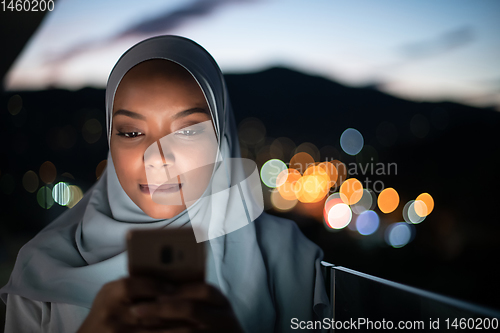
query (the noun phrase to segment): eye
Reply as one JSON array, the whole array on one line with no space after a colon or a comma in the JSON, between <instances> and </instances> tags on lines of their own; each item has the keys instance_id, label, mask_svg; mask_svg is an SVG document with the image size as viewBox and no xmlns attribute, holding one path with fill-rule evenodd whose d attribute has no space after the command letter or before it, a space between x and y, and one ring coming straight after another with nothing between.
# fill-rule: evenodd
<instances>
[{"instance_id":1,"label":"eye","mask_svg":"<svg viewBox=\"0 0 500 333\"><path fill-rule=\"evenodd\" d=\"M199 134L203 131L196 129L184 129L179 131L178 132L177 130L176 135L189 136L194 136Z\"/></svg>"},{"instance_id":2,"label":"eye","mask_svg":"<svg viewBox=\"0 0 500 333\"><path fill-rule=\"evenodd\" d=\"M122 132L118 131L117 135L122 136L128 138L135 138L142 134L141 132Z\"/></svg>"}]
</instances>

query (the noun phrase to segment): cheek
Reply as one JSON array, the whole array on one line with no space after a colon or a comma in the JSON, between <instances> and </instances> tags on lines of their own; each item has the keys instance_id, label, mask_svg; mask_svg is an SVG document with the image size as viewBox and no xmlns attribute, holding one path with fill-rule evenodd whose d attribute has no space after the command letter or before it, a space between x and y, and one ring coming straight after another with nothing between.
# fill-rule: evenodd
<instances>
[{"instance_id":1,"label":"cheek","mask_svg":"<svg viewBox=\"0 0 500 333\"><path fill-rule=\"evenodd\" d=\"M142 159L142 154L140 150L136 149L132 149L114 148L111 153L115 167L118 178L120 182L124 188L137 185L137 181L141 178L142 173L144 173Z\"/></svg>"},{"instance_id":2,"label":"cheek","mask_svg":"<svg viewBox=\"0 0 500 333\"><path fill-rule=\"evenodd\" d=\"M174 152L175 158L175 162L174 164L180 174L195 174L199 172L206 173L206 168L213 168L214 163L216 159L217 147L210 144L201 144L197 146L183 147Z\"/></svg>"},{"instance_id":3,"label":"cheek","mask_svg":"<svg viewBox=\"0 0 500 333\"><path fill-rule=\"evenodd\" d=\"M210 180L214 166L215 157L217 151L217 147L214 148L207 145L200 145L200 146L178 151L175 155L175 167L178 174L180 175L181 181L185 183L184 194L186 201L193 201L200 197L205 190Z\"/></svg>"}]
</instances>

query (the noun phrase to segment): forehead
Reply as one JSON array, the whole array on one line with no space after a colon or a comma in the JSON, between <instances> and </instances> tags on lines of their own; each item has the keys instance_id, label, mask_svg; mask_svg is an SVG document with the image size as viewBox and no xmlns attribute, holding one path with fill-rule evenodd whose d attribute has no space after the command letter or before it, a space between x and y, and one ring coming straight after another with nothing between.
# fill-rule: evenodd
<instances>
[{"instance_id":1,"label":"forehead","mask_svg":"<svg viewBox=\"0 0 500 333\"><path fill-rule=\"evenodd\" d=\"M206 105L207 103L203 92L195 79L186 69L174 62L162 59L155 59L142 62L132 68L125 74L116 90L113 109L116 109L117 104L130 103L146 103L152 99L174 103L184 100L188 100L192 103Z\"/></svg>"},{"instance_id":2,"label":"forehead","mask_svg":"<svg viewBox=\"0 0 500 333\"><path fill-rule=\"evenodd\" d=\"M182 66L174 62L164 59L151 59L140 63L131 68L123 77L122 82L124 81L146 79L155 79L153 78L171 80L186 80L196 82L190 73Z\"/></svg>"}]
</instances>

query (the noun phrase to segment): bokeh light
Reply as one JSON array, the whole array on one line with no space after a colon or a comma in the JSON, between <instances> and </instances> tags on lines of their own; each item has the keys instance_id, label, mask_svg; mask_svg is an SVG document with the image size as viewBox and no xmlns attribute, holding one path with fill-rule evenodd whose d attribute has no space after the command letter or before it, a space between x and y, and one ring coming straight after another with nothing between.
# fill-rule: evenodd
<instances>
[{"instance_id":1,"label":"bokeh light","mask_svg":"<svg viewBox=\"0 0 500 333\"><path fill-rule=\"evenodd\" d=\"M277 187L278 190L283 198L287 200L294 200L298 198L294 190L294 184L303 176L297 170L293 169L288 169L282 171L277 178L277 183L282 185Z\"/></svg>"},{"instance_id":2,"label":"bokeh light","mask_svg":"<svg viewBox=\"0 0 500 333\"><path fill-rule=\"evenodd\" d=\"M318 148L313 144L309 142L305 142L301 144L295 149L295 153L303 152L307 153L312 157L314 161L319 161L320 157L320 152Z\"/></svg>"},{"instance_id":3,"label":"bokeh light","mask_svg":"<svg viewBox=\"0 0 500 333\"><path fill-rule=\"evenodd\" d=\"M37 195L37 201L40 206L45 209L49 209L53 206L54 202L52 195L52 190L47 186L43 186L38 190Z\"/></svg>"},{"instance_id":4,"label":"bokeh light","mask_svg":"<svg viewBox=\"0 0 500 333\"><path fill-rule=\"evenodd\" d=\"M320 160L332 161L331 160L342 158L341 157L340 152L334 147L330 145L325 145L327 146L323 146L320 150Z\"/></svg>"},{"instance_id":5,"label":"bokeh light","mask_svg":"<svg viewBox=\"0 0 500 333\"><path fill-rule=\"evenodd\" d=\"M371 210L366 210L357 217L356 222L356 228L358 232L362 235L368 235L372 234L378 229L379 225L379 217L377 213Z\"/></svg>"},{"instance_id":6,"label":"bokeh light","mask_svg":"<svg viewBox=\"0 0 500 333\"><path fill-rule=\"evenodd\" d=\"M347 128L342 134L340 138L340 144L342 149L348 154L353 156L359 153L363 147L364 143L363 137L359 131L353 128Z\"/></svg>"},{"instance_id":7,"label":"bokeh light","mask_svg":"<svg viewBox=\"0 0 500 333\"><path fill-rule=\"evenodd\" d=\"M21 96L17 94L15 94L9 98L8 105L8 110L11 115L16 115L21 111L23 104Z\"/></svg>"},{"instance_id":8,"label":"bokeh light","mask_svg":"<svg viewBox=\"0 0 500 333\"><path fill-rule=\"evenodd\" d=\"M82 129L82 134L84 138L84 140L90 144L92 144L96 142L100 139L102 131L102 125L97 119L93 118L86 121Z\"/></svg>"},{"instance_id":9,"label":"bokeh light","mask_svg":"<svg viewBox=\"0 0 500 333\"><path fill-rule=\"evenodd\" d=\"M254 149L256 152L256 156L255 161L259 168L263 168L261 167L268 161L272 159L274 159L271 153L269 144L266 144L266 141L268 141L268 138L264 138L266 139L262 142L263 144L264 145L259 145Z\"/></svg>"},{"instance_id":10,"label":"bokeh light","mask_svg":"<svg viewBox=\"0 0 500 333\"><path fill-rule=\"evenodd\" d=\"M30 170L24 174L22 181L24 189L30 193L34 193L38 189L39 181L38 176L34 171Z\"/></svg>"},{"instance_id":11,"label":"bokeh light","mask_svg":"<svg viewBox=\"0 0 500 333\"><path fill-rule=\"evenodd\" d=\"M347 168L345 164L338 160L333 160L328 163L330 163L334 165L337 171L337 177L336 181L334 185L337 187L340 187L343 182L347 179Z\"/></svg>"},{"instance_id":12,"label":"bokeh light","mask_svg":"<svg viewBox=\"0 0 500 333\"><path fill-rule=\"evenodd\" d=\"M432 197L429 193L422 193L416 198L415 211L419 216L426 216L430 214L434 208L434 201Z\"/></svg>"},{"instance_id":13,"label":"bokeh light","mask_svg":"<svg viewBox=\"0 0 500 333\"><path fill-rule=\"evenodd\" d=\"M399 195L395 189L393 188L386 188L379 194L377 202L379 208L382 212L387 214L392 212L398 207L400 199L399 200Z\"/></svg>"},{"instance_id":14,"label":"bokeh light","mask_svg":"<svg viewBox=\"0 0 500 333\"><path fill-rule=\"evenodd\" d=\"M63 177L65 177L73 180L75 179L73 175L72 174L68 172L65 172L60 175Z\"/></svg>"},{"instance_id":15,"label":"bokeh light","mask_svg":"<svg viewBox=\"0 0 500 333\"><path fill-rule=\"evenodd\" d=\"M83 192L80 187L79 187L75 185L71 185L69 186L70 194L70 199L67 204L66 206L69 208L73 208L83 197Z\"/></svg>"},{"instance_id":16,"label":"bokeh light","mask_svg":"<svg viewBox=\"0 0 500 333\"><path fill-rule=\"evenodd\" d=\"M52 197L56 203L57 203L62 206L66 206L70 200L71 198L71 192L69 187L67 183L63 182L59 182L53 187L52 192Z\"/></svg>"},{"instance_id":17,"label":"bokeh light","mask_svg":"<svg viewBox=\"0 0 500 333\"><path fill-rule=\"evenodd\" d=\"M351 206L352 211L356 214L360 214L373 208L376 197L373 191L367 189L363 189L363 192L361 197L360 200L352 205Z\"/></svg>"},{"instance_id":18,"label":"bokeh light","mask_svg":"<svg viewBox=\"0 0 500 333\"><path fill-rule=\"evenodd\" d=\"M350 208L347 204L343 203L339 203L334 205L329 209L328 214L328 218L327 222L330 227L334 229L340 229L344 228L351 222L352 216L352 212Z\"/></svg>"},{"instance_id":19,"label":"bokeh light","mask_svg":"<svg viewBox=\"0 0 500 333\"><path fill-rule=\"evenodd\" d=\"M302 175L308 167L312 165L315 165L315 161L311 155L305 152L301 152L297 153L291 158L289 167L295 169L301 173Z\"/></svg>"},{"instance_id":20,"label":"bokeh light","mask_svg":"<svg viewBox=\"0 0 500 333\"><path fill-rule=\"evenodd\" d=\"M285 160L289 161L289 155L288 153L286 159L285 156L283 148L281 141L277 141L276 139L266 138L266 141L270 141L272 143L268 145L266 145L267 153L268 153L270 157L269 159L274 159Z\"/></svg>"},{"instance_id":21,"label":"bokeh light","mask_svg":"<svg viewBox=\"0 0 500 333\"><path fill-rule=\"evenodd\" d=\"M347 198L342 194L338 192L334 192L336 193L333 193L325 200L323 212L323 216L325 221L328 225L329 226L328 218L328 214L330 210L333 206L347 202Z\"/></svg>"},{"instance_id":22,"label":"bokeh light","mask_svg":"<svg viewBox=\"0 0 500 333\"><path fill-rule=\"evenodd\" d=\"M389 225L385 231L385 240L387 244L395 248L401 248L409 243L412 237L412 230L408 224L404 222L392 223L394 224Z\"/></svg>"},{"instance_id":23,"label":"bokeh light","mask_svg":"<svg viewBox=\"0 0 500 333\"><path fill-rule=\"evenodd\" d=\"M55 179L57 175L56 167L55 166L52 162L48 161L46 161L40 166L39 173L40 179L46 184L52 183Z\"/></svg>"},{"instance_id":24,"label":"bokeh light","mask_svg":"<svg viewBox=\"0 0 500 333\"><path fill-rule=\"evenodd\" d=\"M329 179L329 183L328 188L335 186L336 183L338 178L338 173L337 169L333 163L329 162L322 162L318 164L317 165L317 166L323 169L326 173Z\"/></svg>"},{"instance_id":25,"label":"bokeh light","mask_svg":"<svg viewBox=\"0 0 500 333\"><path fill-rule=\"evenodd\" d=\"M298 200L296 199L288 200L284 198L283 198L278 189L273 189L272 193L271 194L271 202L274 208L279 211L284 212L288 211L294 208L298 202Z\"/></svg>"},{"instance_id":26,"label":"bokeh light","mask_svg":"<svg viewBox=\"0 0 500 333\"><path fill-rule=\"evenodd\" d=\"M246 145L241 142L240 143L240 153L242 158L246 158L248 159L255 160L256 158L254 154Z\"/></svg>"},{"instance_id":27,"label":"bokeh light","mask_svg":"<svg viewBox=\"0 0 500 333\"><path fill-rule=\"evenodd\" d=\"M266 133L266 129L263 123L258 119L254 117L249 117L240 122L238 130L238 134L240 141L241 141L248 146L252 147L260 143L264 140Z\"/></svg>"},{"instance_id":28,"label":"bokeh light","mask_svg":"<svg viewBox=\"0 0 500 333\"><path fill-rule=\"evenodd\" d=\"M406 222L409 223L417 224L422 222L425 218L425 216L420 216L416 213L415 208L415 202L414 200L410 200L410 201L406 203L403 209L403 217ZM425 205L423 202L421 204Z\"/></svg>"},{"instance_id":29,"label":"bokeh light","mask_svg":"<svg viewBox=\"0 0 500 333\"><path fill-rule=\"evenodd\" d=\"M316 174L302 176L296 183L295 182L293 189L296 194L298 200L304 203L311 203L319 201L323 199L328 192L329 188L329 180L327 176L323 176Z\"/></svg>"},{"instance_id":30,"label":"bokeh light","mask_svg":"<svg viewBox=\"0 0 500 333\"><path fill-rule=\"evenodd\" d=\"M344 194L347 199L347 200L346 204L351 205L355 204L356 203L362 198L363 192L363 188L361 182L355 178L351 178L349 179L348 179L341 185L340 189L340 193Z\"/></svg>"},{"instance_id":31,"label":"bokeh light","mask_svg":"<svg viewBox=\"0 0 500 333\"><path fill-rule=\"evenodd\" d=\"M261 178L263 183L267 186L271 188L276 188L286 182L286 178L282 177L278 180L282 183L277 183L278 177L282 171L286 171L288 169L286 165L283 161L276 159L272 159L263 164L261 171Z\"/></svg>"}]
</instances>

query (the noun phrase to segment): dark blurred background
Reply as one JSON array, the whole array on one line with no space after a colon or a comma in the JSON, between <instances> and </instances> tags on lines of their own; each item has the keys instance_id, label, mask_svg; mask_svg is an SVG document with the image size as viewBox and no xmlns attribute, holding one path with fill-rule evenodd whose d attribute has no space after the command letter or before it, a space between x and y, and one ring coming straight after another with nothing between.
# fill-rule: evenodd
<instances>
[{"instance_id":1,"label":"dark blurred background","mask_svg":"<svg viewBox=\"0 0 500 333\"><path fill-rule=\"evenodd\" d=\"M295 153L308 152L317 162L338 160L346 164L346 178L354 177L370 186L375 199L383 187L396 188L401 200L396 210L384 215L374 201L371 207L380 221L375 232L363 236L355 226L359 214L354 214L347 228L329 229L323 214L326 196L314 203L276 201L272 189L263 184L267 212L295 220L306 236L322 248L327 262L500 310L500 272L497 267L500 250L499 186L500 144L497 131L500 127L500 60L499 23L492 19L500 13L498 1L478 1L474 3L415 1L404 5L396 1L354 1L348 5L322 1L301 2L259 1L174 1L167 5L151 0L136 4L126 1L118 11L116 1L56 1L54 10L45 14L1 12L2 46L1 68L5 77L0 104L0 126L4 136L0 164L0 285L6 284L19 248L52 220L78 202L104 169L108 149L105 133L104 89L107 77L121 53L141 39L167 33L183 35L200 43L215 57L225 74L240 134L242 155L255 160L260 169L269 159L279 159L288 165ZM391 225L402 222L406 203L427 192L434 198L434 210L419 224L411 224L411 238L395 247L387 237ZM347 128L357 129L364 139L360 152L352 156L344 151L340 138ZM393 164L398 172L376 172L369 167ZM52 194L68 185L69 201ZM339 191L335 185L328 194ZM364 175L359 169L368 166Z\"/></svg>"}]
</instances>

